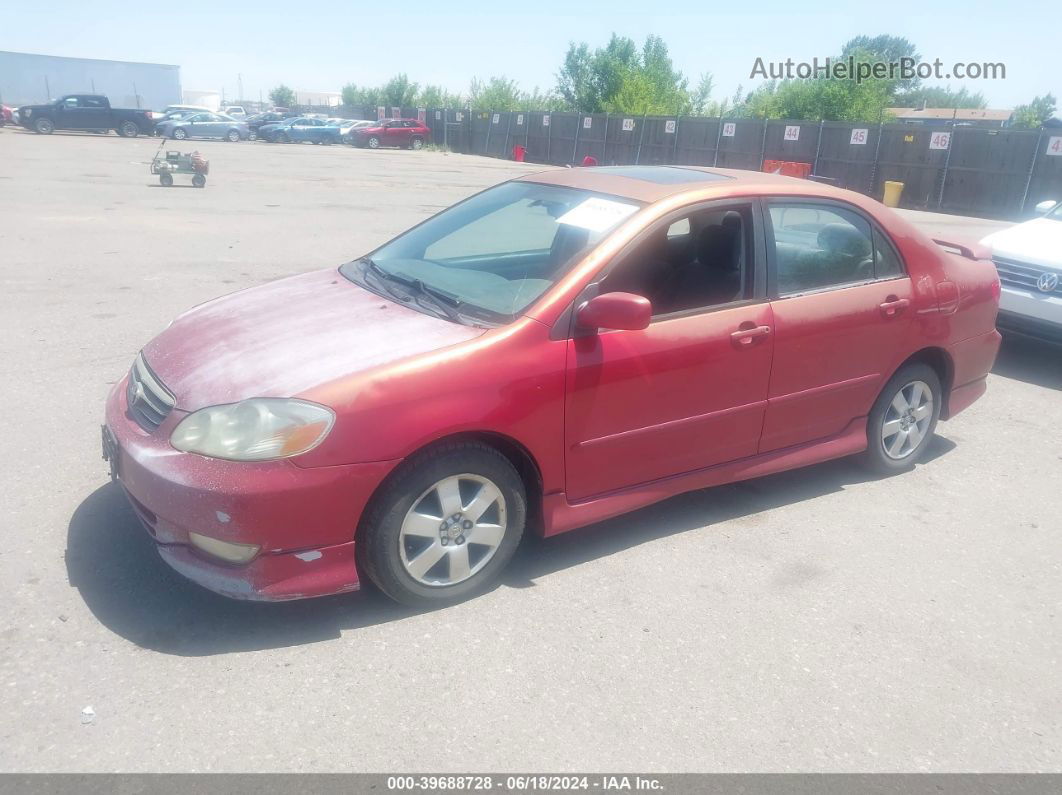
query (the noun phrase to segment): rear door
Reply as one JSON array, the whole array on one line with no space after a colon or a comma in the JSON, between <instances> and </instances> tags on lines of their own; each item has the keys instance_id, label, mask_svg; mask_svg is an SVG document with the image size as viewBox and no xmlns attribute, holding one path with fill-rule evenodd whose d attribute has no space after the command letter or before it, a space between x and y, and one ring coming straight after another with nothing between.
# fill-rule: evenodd
<instances>
[{"instance_id":1,"label":"rear door","mask_svg":"<svg viewBox=\"0 0 1062 795\"><path fill-rule=\"evenodd\" d=\"M110 121L109 110L98 97L80 96L72 96L66 98L60 107L56 126L69 129L105 129L109 127Z\"/></svg>"},{"instance_id":2,"label":"rear door","mask_svg":"<svg viewBox=\"0 0 1062 795\"><path fill-rule=\"evenodd\" d=\"M885 380L890 376L900 354L909 347L913 331L912 286L898 253L881 229L854 207L838 202L779 199L767 202L765 215L769 277L774 323L774 356L767 409L760 449L761 453L840 434L853 420L867 415Z\"/></svg>"}]
</instances>

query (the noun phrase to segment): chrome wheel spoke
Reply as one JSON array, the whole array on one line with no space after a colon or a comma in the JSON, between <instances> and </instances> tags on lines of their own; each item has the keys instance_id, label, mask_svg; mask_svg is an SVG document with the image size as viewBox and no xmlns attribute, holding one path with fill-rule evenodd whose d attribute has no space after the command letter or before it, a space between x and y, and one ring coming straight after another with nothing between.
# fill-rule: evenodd
<instances>
[{"instance_id":1,"label":"chrome wheel spoke","mask_svg":"<svg viewBox=\"0 0 1062 795\"><path fill-rule=\"evenodd\" d=\"M887 447L887 451L892 457L896 458L901 457L901 451L907 438L907 431L900 431L895 434L892 441Z\"/></svg>"},{"instance_id":2,"label":"chrome wheel spoke","mask_svg":"<svg viewBox=\"0 0 1062 795\"><path fill-rule=\"evenodd\" d=\"M911 385L911 394L907 404L912 408L918 406L922 403L923 391L923 383L919 381Z\"/></svg>"},{"instance_id":3,"label":"chrome wheel spoke","mask_svg":"<svg viewBox=\"0 0 1062 795\"><path fill-rule=\"evenodd\" d=\"M441 520L439 517L434 517L413 511L406 516L402 526L402 533L406 535L436 539L439 537L439 528Z\"/></svg>"},{"instance_id":4,"label":"chrome wheel spoke","mask_svg":"<svg viewBox=\"0 0 1062 795\"><path fill-rule=\"evenodd\" d=\"M435 486L435 491L442 509L443 518L461 512L463 506L461 500L459 486L459 479L456 477L451 477L442 481Z\"/></svg>"},{"instance_id":5,"label":"chrome wheel spoke","mask_svg":"<svg viewBox=\"0 0 1062 795\"><path fill-rule=\"evenodd\" d=\"M901 422L899 419L887 420L883 425L882 432L883 439L888 439L901 430Z\"/></svg>"},{"instance_id":6,"label":"chrome wheel spoke","mask_svg":"<svg viewBox=\"0 0 1062 795\"><path fill-rule=\"evenodd\" d=\"M455 583L467 579L471 573L468 547L467 543L462 545L450 547L448 551L449 563L449 577L451 581Z\"/></svg>"},{"instance_id":7,"label":"chrome wheel spoke","mask_svg":"<svg viewBox=\"0 0 1062 795\"><path fill-rule=\"evenodd\" d=\"M910 456L920 447L929 431L933 415L933 391L924 381L912 381L901 387L893 397L882 421L880 435L882 447L888 457L897 460Z\"/></svg>"},{"instance_id":8,"label":"chrome wheel spoke","mask_svg":"<svg viewBox=\"0 0 1062 795\"><path fill-rule=\"evenodd\" d=\"M446 548L442 547L440 543L436 542L422 551L406 564L407 569L411 575L418 579L423 578L429 570L433 568L442 558L447 552Z\"/></svg>"},{"instance_id":9,"label":"chrome wheel spoke","mask_svg":"<svg viewBox=\"0 0 1062 795\"><path fill-rule=\"evenodd\" d=\"M909 408L909 404L903 393L903 389L901 389L892 400L892 408L898 413L902 415Z\"/></svg>"},{"instance_id":10,"label":"chrome wheel spoke","mask_svg":"<svg viewBox=\"0 0 1062 795\"><path fill-rule=\"evenodd\" d=\"M495 504L501 496L500 492L494 484L488 482L482 484L478 492L468 506L464 508L464 513L473 523L477 523L487 510Z\"/></svg>"},{"instance_id":11,"label":"chrome wheel spoke","mask_svg":"<svg viewBox=\"0 0 1062 795\"><path fill-rule=\"evenodd\" d=\"M491 547L497 547L501 542L505 532L505 528L499 525L489 524L481 524L475 526L469 533L468 541L475 544L479 544Z\"/></svg>"},{"instance_id":12,"label":"chrome wheel spoke","mask_svg":"<svg viewBox=\"0 0 1062 795\"><path fill-rule=\"evenodd\" d=\"M925 432L917 425L912 425L908 432L907 436L909 441L909 451L912 450L918 446L924 436Z\"/></svg>"},{"instance_id":13,"label":"chrome wheel spoke","mask_svg":"<svg viewBox=\"0 0 1062 795\"><path fill-rule=\"evenodd\" d=\"M932 413L932 402L927 402L914 410L913 415L916 420L921 421L929 418Z\"/></svg>"}]
</instances>

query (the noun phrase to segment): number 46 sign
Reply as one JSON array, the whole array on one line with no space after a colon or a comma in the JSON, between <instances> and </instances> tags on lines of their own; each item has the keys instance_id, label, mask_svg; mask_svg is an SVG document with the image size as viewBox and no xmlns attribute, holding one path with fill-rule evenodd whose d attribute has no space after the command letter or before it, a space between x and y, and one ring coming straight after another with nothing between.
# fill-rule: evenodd
<instances>
[{"instance_id":1,"label":"number 46 sign","mask_svg":"<svg viewBox=\"0 0 1062 795\"><path fill-rule=\"evenodd\" d=\"M934 150L944 150L949 149L951 133L943 132L932 133L929 144L929 149Z\"/></svg>"}]
</instances>

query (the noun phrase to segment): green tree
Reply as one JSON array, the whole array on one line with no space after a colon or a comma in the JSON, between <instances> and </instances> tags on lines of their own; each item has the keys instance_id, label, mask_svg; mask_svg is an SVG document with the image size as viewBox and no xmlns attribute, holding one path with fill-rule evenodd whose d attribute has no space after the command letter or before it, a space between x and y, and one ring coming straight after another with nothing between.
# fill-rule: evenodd
<instances>
[{"instance_id":1,"label":"green tree","mask_svg":"<svg viewBox=\"0 0 1062 795\"><path fill-rule=\"evenodd\" d=\"M352 83L347 83L341 90L341 95L343 104L349 106L362 106L375 107L379 105L381 96L380 88L360 87Z\"/></svg>"},{"instance_id":2,"label":"green tree","mask_svg":"<svg viewBox=\"0 0 1062 795\"><path fill-rule=\"evenodd\" d=\"M469 89L469 106L475 109L504 111L515 110L523 107L523 95L516 81L502 77L493 76L485 82L473 77Z\"/></svg>"},{"instance_id":3,"label":"green tree","mask_svg":"<svg viewBox=\"0 0 1062 795\"><path fill-rule=\"evenodd\" d=\"M447 91L444 87L436 85L425 85L418 95L416 103L418 107L433 108L457 108L465 106L464 98L458 94Z\"/></svg>"},{"instance_id":4,"label":"green tree","mask_svg":"<svg viewBox=\"0 0 1062 795\"><path fill-rule=\"evenodd\" d=\"M712 116L720 115L720 104L712 100L711 96L714 89L714 78L710 72L703 72L695 89L690 92L689 102L691 115Z\"/></svg>"},{"instance_id":5,"label":"green tree","mask_svg":"<svg viewBox=\"0 0 1062 795\"><path fill-rule=\"evenodd\" d=\"M888 63L898 63L904 58L908 58L917 63L921 58L915 45L906 38L884 34L873 36L860 35L846 42L842 48L842 57L855 56L859 60ZM890 81L889 94L914 91L920 84L920 78L914 77L906 79L897 79Z\"/></svg>"},{"instance_id":6,"label":"green tree","mask_svg":"<svg viewBox=\"0 0 1062 795\"><path fill-rule=\"evenodd\" d=\"M414 105L418 94L418 84L410 81L406 73L401 73L394 76L379 89L379 103L387 107L410 107Z\"/></svg>"},{"instance_id":7,"label":"green tree","mask_svg":"<svg viewBox=\"0 0 1062 795\"><path fill-rule=\"evenodd\" d=\"M923 86L912 90L899 93L893 97L893 107L917 107L921 106L941 108L974 108L979 109L987 107L987 102L981 92L971 92L965 87L955 90L948 87L927 87Z\"/></svg>"},{"instance_id":8,"label":"green tree","mask_svg":"<svg viewBox=\"0 0 1062 795\"><path fill-rule=\"evenodd\" d=\"M1056 111L1056 99L1050 94L1035 97L1030 103L1021 105L1014 109L1011 119L1011 126L1021 129L1039 129L1046 121L1054 116Z\"/></svg>"},{"instance_id":9,"label":"green tree","mask_svg":"<svg viewBox=\"0 0 1062 795\"><path fill-rule=\"evenodd\" d=\"M274 106L281 107L289 107L295 104L296 96L293 90L284 84L280 84L269 92L269 97Z\"/></svg>"}]
</instances>

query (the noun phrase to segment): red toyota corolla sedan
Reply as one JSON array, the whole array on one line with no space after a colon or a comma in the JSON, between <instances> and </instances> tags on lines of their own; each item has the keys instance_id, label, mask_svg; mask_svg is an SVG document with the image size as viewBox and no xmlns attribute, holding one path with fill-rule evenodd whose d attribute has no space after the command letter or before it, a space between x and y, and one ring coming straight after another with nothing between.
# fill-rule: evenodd
<instances>
[{"instance_id":1,"label":"red toyota corolla sedan","mask_svg":"<svg viewBox=\"0 0 1062 795\"><path fill-rule=\"evenodd\" d=\"M992 262L967 247L938 245L881 204L854 193L782 176L689 167L619 167L549 171L504 183L454 205L357 261L238 292L191 309L146 346L107 400L104 455L166 562L190 579L221 594L244 599L285 600L356 590L365 576L392 597L407 604L430 605L460 600L485 589L508 563L524 531L553 535L692 490L856 454L881 472L901 472L923 456L938 420L951 418L981 396L1000 341L994 325L1000 288Z\"/></svg>"}]
</instances>

